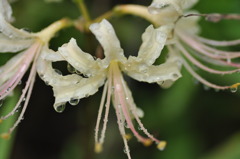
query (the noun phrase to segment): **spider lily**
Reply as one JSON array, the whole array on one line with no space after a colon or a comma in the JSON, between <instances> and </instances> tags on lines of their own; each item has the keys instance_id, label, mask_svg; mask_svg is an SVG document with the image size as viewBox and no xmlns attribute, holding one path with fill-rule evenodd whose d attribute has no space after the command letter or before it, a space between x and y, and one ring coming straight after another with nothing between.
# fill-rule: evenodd
<instances>
[{"instance_id":1,"label":"spider lily","mask_svg":"<svg viewBox=\"0 0 240 159\"><path fill-rule=\"evenodd\" d=\"M240 84L238 83L231 85L226 86L222 86L212 83L205 79L194 70L193 66L207 72L214 74L223 75L232 74L240 71L240 64L233 61L240 57L240 51L226 51L218 48L225 46L231 46L240 44L240 39L229 41L218 41L210 39L204 38L198 35L200 31L198 23L200 16L205 16L207 20L211 21L216 22L222 19L238 19L239 15L233 15L209 14L199 14L195 11L189 11L187 10L197 3L197 0L153 0L152 4L148 8L144 6L136 5L120 5L115 9L120 11L124 14L131 14L139 16L147 20L152 23L156 27L160 27L165 25L171 28L171 32L168 37L167 44L166 46L170 52L174 52L176 56L178 55L182 64L188 71L192 76L205 85L211 88L218 90L230 89L233 92L237 91L237 88ZM218 69L212 68L208 65L214 65L214 67L218 67Z\"/></svg>"},{"instance_id":2,"label":"spider lily","mask_svg":"<svg viewBox=\"0 0 240 159\"><path fill-rule=\"evenodd\" d=\"M214 74L223 75L232 74L240 71L240 64L233 61L240 57L240 51L226 51L215 47L231 46L240 44L240 39L229 41L218 41L210 39L204 38L198 35L200 30L198 24L199 16L206 15L206 19L210 21L216 22L222 19L227 18L231 19L231 16L222 16L219 14L199 14L194 11L188 11L188 14L184 11L194 5L198 1L194 0L187 0L183 1L179 0L166 1L158 0L154 0L148 9L149 12L160 18L163 13L167 11L175 14L175 17L171 17L175 25L173 31L173 45L169 45L169 50L177 52L183 57L182 62L184 66L192 76L205 85L211 88L218 90L231 89L232 92L238 91L237 90L239 83L227 86L221 86L210 82L205 79L198 74L193 68L194 66L204 71ZM215 65L219 69L212 68L207 65ZM234 15L233 19L237 17Z\"/></svg>"},{"instance_id":3,"label":"spider lily","mask_svg":"<svg viewBox=\"0 0 240 159\"><path fill-rule=\"evenodd\" d=\"M132 95L121 73L124 72L135 80L151 83L157 83L164 87L168 87L181 76L178 60L173 54L169 56L165 63L158 65L152 65L160 55L168 36L169 28L164 26L154 30L153 26L148 27L142 37L143 42L139 50L137 57L131 56L127 59L124 54L119 41L111 24L108 21L104 20L100 23L91 24L90 29L102 46L104 51L105 59L97 59L81 50L76 43L75 39L71 39L69 43L59 48L58 53L63 57L58 60L65 60L79 72L84 75L84 77L74 74L63 76L55 72L54 69L50 69L51 65L51 61L47 55L44 61L43 59L39 65L50 65L46 67L37 67L41 69L37 71L42 74L41 78L46 82L53 87L55 99L54 107L56 111L61 112L64 110L66 101L74 105L82 98L92 95L97 92L99 87L104 85L102 97L100 104L96 125L95 134L95 152L101 152L104 141L111 100L116 112L118 126L123 140L128 158L131 158L127 142L128 136L125 131L125 124L129 128L136 138L140 142L147 146L154 142L155 142L160 150L165 148L166 142L157 139L151 135L143 125L140 119L143 115L143 111L136 106L133 100ZM132 121L134 118L142 130L147 137L141 136L136 129ZM99 135L100 123L103 118L103 121L101 135ZM105 106L105 116L101 116Z\"/></svg>"},{"instance_id":4,"label":"spider lily","mask_svg":"<svg viewBox=\"0 0 240 159\"><path fill-rule=\"evenodd\" d=\"M30 33L25 31L21 29L16 28L10 24L12 12L11 8L7 0L1 0L0 3L0 53L15 53L17 54L13 57L2 66L0 68L0 100L4 100L8 96L10 95L19 83L21 83L21 80L30 67L30 72L26 83L21 95L15 107L7 115L0 117L1 122L9 117L19 110L20 107L22 106L21 112L18 118L14 124L7 133L3 133L2 136L4 138L8 138L11 133L16 127L23 118L24 113L26 109L30 98L34 83L37 72L36 71L36 67L37 61L42 51L46 51L51 52L48 48L48 42L54 35L58 30L65 26L67 22L65 19L56 22L51 25L45 29L38 33ZM25 103L22 105L20 104Z\"/></svg>"}]
</instances>

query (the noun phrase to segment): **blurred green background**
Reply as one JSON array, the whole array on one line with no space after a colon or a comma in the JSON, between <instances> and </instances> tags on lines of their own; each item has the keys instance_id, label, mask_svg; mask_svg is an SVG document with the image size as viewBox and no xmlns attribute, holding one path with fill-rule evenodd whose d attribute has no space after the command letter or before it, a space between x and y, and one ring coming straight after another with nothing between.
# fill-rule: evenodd
<instances>
[{"instance_id":1,"label":"blurred green background","mask_svg":"<svg viewBox=\"0 0 240 159\"><path fill-rule=\"evenodd\" d=\"M170 89L161 89L158 85L154 84L141 83L126 77L128 84L132 91L136 104L145 111L145 115L142 121L147 129L160 139L166 140L168 144L165 150L161 152L154 147L156 146L145 147L134 138L129 143L132 159L240 159L240 102L239 93L232 93L228 91L215 92L213 89L205 90L202 84L196 84L193 78L183 69L182 71L183 77L176 82ZM104 151L100 154L94 154L94 131L97 114L101 96L102 88L94 95L80 101L80 103L76 106L67 105L66 110L60 114L55 112L52 106L54 102L53 94L50 86L46 86L39 78L37 78L29 105L23 120L19 126L12 140L7 143L7 147L12 145L12 151L9 151L9 159L122 159L127 158L123 151L123 143L117 125L114 108L111 108L104 147ZM16 19L14 25L20 28L25 28L35 32L40 30L47 26L51 23L63 17L78 18L80 15L79 10L71 0L64 0L60 3L47 3L43 0L18 0L12 5ZM149 24L144 20L134 16L125 16L110 20L114 27L124 49L126 55L136 55L141 42L141 34ZM240 37L240 21L224 21L216 24L203 21L200 22L202 29L201 34L206 37L222 40L232 39L236 39ZM202 0L193 8L202 13L240 13L240 0ZM89 44L95 39L90 35L84 35L73 28L62 30L51 42L50 47L54 49L69 41L71 37L76 38L81 48L88 52L94 53L95 47ZM152 1L140 0L86 0L86 2L92 17L96 17L118 4L138 4L149 5ZM240 80L240 75L231 76L224 78L221 76L213 76L205 73L206 78L210 79L216 83L232 83ZM16 97L8 98L1 109L2 112L16 100L17 92ZM9 150L3 148L7 141L0 139L0 155ZM10 55L3 55L0 60L2 64ZM62 69L66 69L66 64L61 63L56 65ZM240 50L240 46L237 46L232 49ZM3 123L0 127L1 132L3 129Z\"/></svg>"}]
</instances>

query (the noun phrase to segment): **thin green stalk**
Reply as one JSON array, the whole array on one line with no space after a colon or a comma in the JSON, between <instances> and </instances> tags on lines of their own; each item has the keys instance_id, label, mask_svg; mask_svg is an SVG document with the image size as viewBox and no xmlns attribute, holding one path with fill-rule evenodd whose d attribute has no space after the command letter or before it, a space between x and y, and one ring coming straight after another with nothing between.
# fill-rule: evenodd
<instances>
[{"instance_id":1,"label":"thin green stalk","mask_svg":"<svg viewBox=\"0 0 240 159\"><path fill-rule=\"evenodd\" d=\"M4 139L0 138L0 149L1 147L0 159L9 159L11 154L12 149L15 137L15 132L17 131L15 131L11 134L11 138L9 139ZM12 97L2 102L7 102L3 104L3 108L1 108L1 113L0 115L6 114L12 110L16 103L18 99L19 95L19 93L17 93ZM13 125L16 120L17 116L18 118L17 114L4 121L0 124L0 133L2 133L7 132L12 125Z\"/></svg>"},{"instance_id":2,"label":"thin green stalk","mask_svg":"<svg viewBox=\"0 0 240 159\"><path fill-rule=\"evenodd\" d=\"M84 0L74 0L74 1L78 6L80 10L80 11L82 14L82 15L88 24L91 20L91 19L87 8L84 2Z\"/></svg>"}]
</instances>

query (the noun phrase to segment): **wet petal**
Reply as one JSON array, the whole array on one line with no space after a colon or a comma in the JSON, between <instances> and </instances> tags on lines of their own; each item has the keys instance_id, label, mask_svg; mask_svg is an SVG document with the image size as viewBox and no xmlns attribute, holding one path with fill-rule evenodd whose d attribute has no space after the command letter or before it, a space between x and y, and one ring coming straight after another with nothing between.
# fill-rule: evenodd
<instances>
[{"instance_id":1,"label":"wet petal","mask_svg":"<svg viewBox=\"0 0 240 159\"><path fill-rule=\"evenodd\" d=\"M97 74L101 69L102 71L102 66L100 62L100 60L94 60L93 56L92 56L89 54L82 51L78 46L75 39L71 39L69 43L68 44L64 44L63 46L59 48L58 53L60 53L67 62L69 63L76 69L82 73L91 76Z\"/></svg>"},{"instance_id":2,"label":"wet petal","mask_svg":"<svg viewBox=\"0 0 240 159\"><path fill-rule=\"evenodd\" d=\"M6 36L7 36L12 39L12 38L21 39L27 39L35 37L31 34L23 30L20 30L14 27L9 23L6 21L4 17L0 14L0 32Z\"/></svg>"},{"instance_id":3,"label":"wet petal","mask_svg":"<svg viewBox=\"0 0 240 159\"><path fill-rule=\"evenodd\" d=\"M16 39L11 39L8 37L0 33L0 52L16 52L20 51L29 47L33 44L33 40L31 39L20 39L22 40Z\"/></svg>"},{"instance_id":4,"label":"wet petal","mask_svg":"<svg viewBox=\"0 0 240 159\"><path fill-rule=\"evenodd\" d=\"M169 33L172 29L172 27L168 25L160 27L156 29L154 29L152 25L150 25L143 34L142 37L143 42L139 50L139 52L136 60L140 63L143 63L149 66L153 64L155 61L160 55L163 48L165 44Z\"/></svg>"},{"instance_id":5,"label":"wet petal","mask_svg":"<svg viewBox=\"0 0 240 159\"><path fill-rule=\"evenodd\" d=\"M123 51L120 45L120 43L112 26L108 21L104 19L103 21L99 23L95 23L90 26L90 29L102 46L103 47L105 56L108 61L111 60L117 60L122 62L126 60L125 55L124 57Z\"/></svg>"},{"instance_id":6,"label":"wet petal","mask_svg":"<svg viewBox=\"0 0 240 159\"><path fill-rule=\"evenodd\" d=\"M42 52L40 56L41 58L45 60L54 62L59 61L64 61L64 59L61 54L58 53L60 52L56 52L48 48L49 47L45 45L42 50Z\"/></svg>"},{"instance_id":7,"label":"wet petal","mask_svg":"<svg viewBox=\"0 0 240 159\"><path fill-rule=\"evenodd\" d=\"M172 12L176 12L180 15L182 15L184 9L187 9L191 7L199 1L197 0L153 0L153 1L149 7L148 8L149 12L152 14L158 14L162 12L163 11L167 10Z\"/></svg>"},{"instance_id":8,"label":"wet petal","mask_svg":"<svg viewBox=\"0 0 240 159\"><path fill-rule=\"evenodd\" d=\"M129 66L130 67L121 67L128 75L137 80L140 81L151 83L157 82L160 85L165 86L164 83L172 83L181 77L180 68L180 61L179 57L174 55L170 54L169 58L166 61L166 62L157 66L153 65L149 66L143 66L134 64ZM166 85L169 86L170 86L170 84Z\"/></svg>"},{"instance_id":9,"label":"wet petal","mask_svg":"<svg viewBox=\"0 0 240 159\"><path fill-rule=\"evenodd\" d=\"M50 61L44 60L40 58L39 58L37 62L37 71L42 80L46 82L45 83L50 85L53 86L62 86L73 85L79 82L82 78L81 76L75 74L64 76L61 75L55 71L52 66L52 62Z\"/></svg>"},{"instance_id":10,"label":"wet petal","mask_svg":"<svg viewBox=\"0 0 240 159\"><path fill-rule=\"evenodd\" d=\"M72 99L80 99L95 94L98 90L98 88L104 84L105 80L105 75L103 74L101 75L100 75L88 78L82 78L79 82L79 83L73 85L73 84L62 86L57 85L53 86L53 89L55 98L55 102L54 106L58 106L63 103L65 103L71 100Z\"/></svg>"}]
</instances>

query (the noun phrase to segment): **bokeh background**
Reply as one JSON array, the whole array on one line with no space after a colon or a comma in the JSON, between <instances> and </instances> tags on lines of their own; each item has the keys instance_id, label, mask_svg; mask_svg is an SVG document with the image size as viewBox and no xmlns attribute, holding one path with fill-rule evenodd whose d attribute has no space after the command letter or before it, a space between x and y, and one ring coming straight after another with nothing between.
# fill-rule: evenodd
<instances>
[{"instance_id":1,"label":"bokeh background","mask_svg":"<svg viewBox=\"0 0 240 159\"><path fill-rule=\"evenodd\" d=\"M170 89L162 89L157 85L138 82L126 77L128 84L132 91L136 104L145 111L145 115L142 121L147 129L160 139L166 140L168 144L165 150L161 152L154 147L156 146L145 147L134 138L129 141L132 158L139 159L240 159L240 99L239 92L235 93L228 91L223 91L217 92L212 89L206 89L203 85L198 83L182 68L183 77L176 82ZM99 154L94 154L94 131L97 114L101 96L102 88L96 94L85 99L81 99L80 103L76 106L67 105L66 110L60 114L54 111L53 106L54 101L53 94L51 87L47 85L37 77L36 83L34 87L31 99L23 120L14 134L11 139L7 141L0 139L0 159L121 159L127 158L123 150L123 143L117 125L114 108L111 108L103 153ZM60 3L47 3L43 0L19 0L12 4L16 20L14 25L34 32L39 31L53 22L63 17L77 18L80 17L80 13L76 5L70 0L64 0ZM134 16L123 16L110 20L114 27L124 49L126 55L136 55L141 42L141 35L149 23L142 19ZM202 30L201 35L206 37L220 40L237 39L240 37L240 21L223 21L217 24L206 22L203 19L200 23ZM87 52L95 53L96 45L91 45L96 42L93 36L89 34L83 34L74 28L71 28L62 30L51 42L50 47L55 50L63 44L69 41L71 37L76 38L80 47ZM240 0L202 0L193 8L202 13L240 13ZM96 17L109 10L116 5L121 4L136 4L149 5L152 1L140 0L85 0L92 17ZM231 84L240 80L240 74L226 76L219 76L203 73L204 77L218 84ZM4 105L0 108L1 114L14 104L24 84L24 79L14 96L4 100ZM0 125L0 131L2 132L10 126L13 116L9 122L5 122ZM58 63L54 66L66 72L66 64L62 63ZM1 55L0 61L2 65L12 55ZM230 48L233 50L240 50L240 45Z\"/></svg>"}]
</instances>

